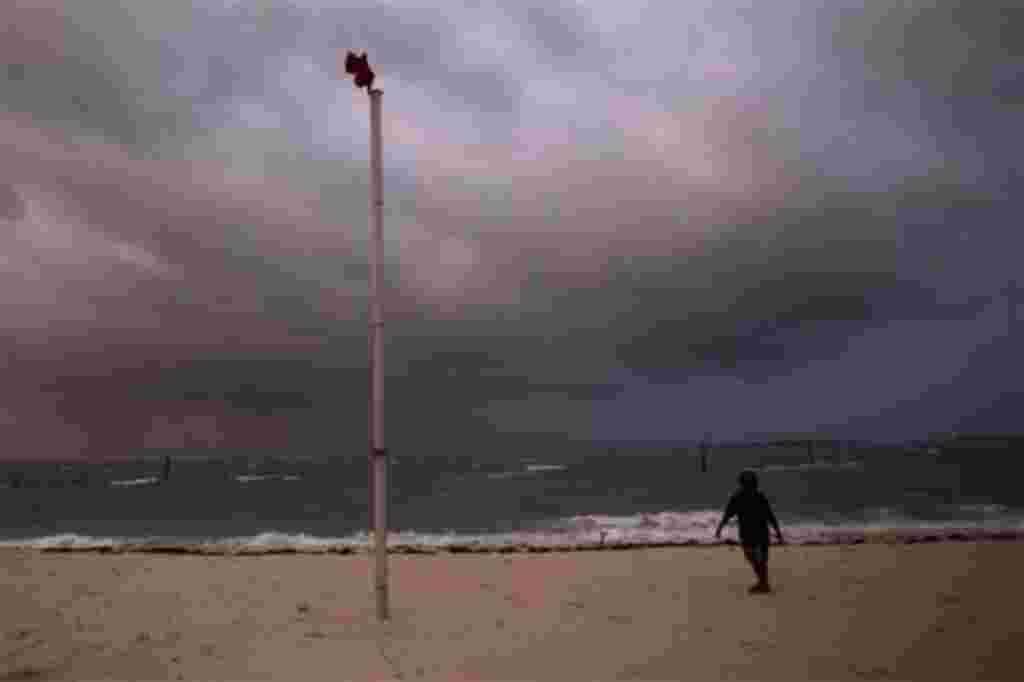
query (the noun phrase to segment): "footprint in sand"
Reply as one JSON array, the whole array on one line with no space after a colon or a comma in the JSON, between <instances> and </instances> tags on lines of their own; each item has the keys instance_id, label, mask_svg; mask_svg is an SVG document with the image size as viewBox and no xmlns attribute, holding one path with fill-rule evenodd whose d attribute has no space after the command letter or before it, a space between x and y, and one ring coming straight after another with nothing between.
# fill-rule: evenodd
<instances>
[{"instance_id":1,"label":"footprint in sand","mask_svg":"<svg viewBox=\"0 0 1024 682\"><path fill-rule=\"evenodd\" d=\"M749 640L740 640L740 645L745 651L756 653L772 648L774 645L769 642Z\"/></svg>"},{"instance_id":2,"label":"footprint in sand","mask_svg":"<svg viewBox=\"0 0 1024 682\"><path fill-rule=\"evenodd\" d=\"M864 668L856 666L851 666L851 672L860 679L878 680L891 677L891 673L887 668L879 666L868 668Z\"/></svg>"},{"instance_id":3,"label":"footprint in sand","mask_svg":"<svg viewBox=\"0 0 1024 682\"><path fill-rule=\"evenodd\" d=\"M7 638L12 639L16 641L21 641L27 638L33 634L34 629L30 628L20 628L7 633Z\"/></svg>"},{"instance_id":4,"label":"footprint in sand","mask_svg":"<svg viewBox=\"0 0 1024 682\"><path fill-rule=\"evenodd\" d=\"M37 680L48 679L51 673L55 672L56 668L27 665L15 669L3 676L3 680Z\"/></svg>"}]
</instances>

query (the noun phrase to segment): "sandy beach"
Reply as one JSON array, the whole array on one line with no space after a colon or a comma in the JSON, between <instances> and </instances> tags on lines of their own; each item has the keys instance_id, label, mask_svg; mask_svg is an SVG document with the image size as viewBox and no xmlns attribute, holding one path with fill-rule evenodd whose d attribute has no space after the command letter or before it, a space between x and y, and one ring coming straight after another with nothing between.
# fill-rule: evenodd
<instances>
[{"instance_id":1,"label":"sandy beach","mask_svg":"<svg viewBox=\"0 0 1024 682\"><path fill-rule=\"evenodd\" d=\"M378 625L370 589L372 562L367 555L175 556L152 554L49 553L23 549L0 549L1 624L0 680L387 680L391 679L500 680L862 680L1018 680L1024 656L1024 629L1017 608L1017 583L1024 568L1024 542L947 542L927 544L774 547L771 564L775 594L747 595L752 576L738 548L726 546L513 554L392 555L392 619Z\"/></svg>"}]
</instances>

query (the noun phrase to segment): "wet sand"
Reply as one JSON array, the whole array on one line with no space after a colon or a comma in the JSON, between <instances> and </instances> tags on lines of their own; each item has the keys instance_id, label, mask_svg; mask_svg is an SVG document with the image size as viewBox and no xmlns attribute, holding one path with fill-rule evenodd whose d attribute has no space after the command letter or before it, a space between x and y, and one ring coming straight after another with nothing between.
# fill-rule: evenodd
<instances>
[{"instance_id":1,"label":"wet sand","mask_svg":"<svg viewBox=\"0 0 1024 682\"><path fill-rule=\"evenodd\" d=\"M1024 656L1024 627L1017 609L1019 579L1024 571L1024 542L1009 541L773 547L771 565L775 594L748 595L751 573L736 547L693 547L513 554L392 555L392 620L377 624L371 586L372 559L367 555L177 556L154 554L49 553L23 549L0 549L0 679L43 680L387 680L391 679L570 680L634 679L643 680L1018 680Z\"/></svg>"}]
</instances>

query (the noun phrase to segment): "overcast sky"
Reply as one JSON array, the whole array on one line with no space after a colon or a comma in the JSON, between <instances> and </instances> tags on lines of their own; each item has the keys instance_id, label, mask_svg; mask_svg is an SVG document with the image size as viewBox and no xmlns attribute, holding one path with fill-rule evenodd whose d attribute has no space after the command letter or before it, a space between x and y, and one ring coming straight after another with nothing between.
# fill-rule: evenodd
<instances>
[{"instance_id":1,"label":"overcast sky","mask_svg":"<svg viewBox=\"0 0 1024 682\"><path fill-rule=\"evenodd\" d=\"M2 458L131 456L143 448L280 448L313 453L362 453L367 439L368 101L338 66L346 48L367 50L384 96L387 441L398 455L501 448L520 442L744 439L795 433L866 439L914 438L947 431L1018 430L1024 401L1023 324L1014 324L1023 237L1020 123L1024 117L1024 15L1017 2L791 0L378 2L311 0L5 0L0 13L0 303Z\"/></svg>"}]
</instances>

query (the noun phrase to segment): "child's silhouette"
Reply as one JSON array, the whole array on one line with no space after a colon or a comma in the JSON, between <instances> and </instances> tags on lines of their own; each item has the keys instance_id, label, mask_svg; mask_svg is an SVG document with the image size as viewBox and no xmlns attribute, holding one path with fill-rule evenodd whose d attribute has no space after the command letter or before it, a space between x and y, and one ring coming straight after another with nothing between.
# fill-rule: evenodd
<instances>
[{"instance_id":1,"label":"child's silhouette","mask_svg":"<svg viewBox=\"0 0 1024 682\"><path fill-rule=\"evenodd\" d=\"M752 593L771 592L767 571L768 550L770 538L769 524L773 527L779 544L784 542L779 525L768 500L758 488L758 479L755 472L747 470L740 473L738 478L739 488L730 498L714 537L719 538L723 528L733 516L737 516L739 521L739 534L744 553L754 570L759 581L748 590Z\"/></svg>"}]
</instances>

